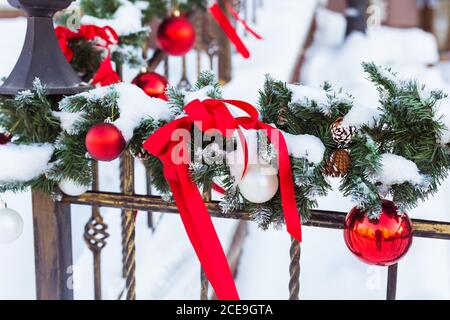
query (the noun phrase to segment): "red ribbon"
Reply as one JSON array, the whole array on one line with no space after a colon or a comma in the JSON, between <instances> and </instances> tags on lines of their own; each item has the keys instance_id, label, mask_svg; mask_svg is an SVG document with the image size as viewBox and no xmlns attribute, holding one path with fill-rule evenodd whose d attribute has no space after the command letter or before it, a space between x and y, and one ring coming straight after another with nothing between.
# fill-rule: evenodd
<instances>
[{"instance_id":1,"label":"red ribbon","mask_svg":"<svg viewBox=\"0 0 450 320\"><path fill-rule=\"evenodd\" d=\"M236 50L245 58L250 58L250 53L235 29L224 12L219 5L216 3L209 8L209 10L212 16L219 25L236 48ZM226 9L233 15L233 17L243 25L245 29L258 39L262 39L262 37L249 27L246 21L240 17L238 13L234 10L233 6L225 0Z\"/></svg>"},{"instance_id":2,"label":"red ribbon","mask_svg":"<svg viewBox=\"0 0 450 320\"><path fill-rule=\"evenodd\" d=\"M232 14L234 18L242 24L247 31L253 35L256 39L260 40L264 39L262 37L251 28L250 27L244 19L242 19L230 3L226 0L225 1L225 5L228 11Z\"/></svg>"},{"instance_id":3,"label":"red ribbon","mask_svg":"<svg viewBox=\"0 0 450 320\"><path fill-rule=\"evenodd\" d=\"M174 140L174 133L178 130L183 129L190 133L193 125L200 124L203 132L210 129L218 130L225 137L230 137L241 127L250 130L266 130L269 139L279 153L279 173L282 204L288 232L296 239L301 241L301 230L300 219L297 208L289 155L286 143L283 136L279 130L258 120L258 112L253 106L243 101L207 99L202 102L198 100L194 100L185 107L186 116L171 122L160 128L147 139L143 146L148 152L158 157L164 165L164 175L168 182L173 194L187 233L207 276L219 299L234 300L239 298L227 260L211 219L197 186L189 176L189 163L187 154L174 154L181 143L189 146L190 141ZM247 113L247 117L233 117L225 103L235 106ZM183 158L187 161L179 161Z\"/></svg>"},{"instance_id":4,"label":"red ribbon","mask_svg":"<svg viewBox=\"0 0 450 320\"><path fill-rule=\"evenodd\" d=\"M107 54L103 61L101 63L91 82L94 85L99 84L105 86L116 83L121 81L121 79L117 73L113 69L110 54L109 46L118 43L119 37L112 27L106 26L102 28L94 25L82 25L78 31L74 32L67 28L62 26L56 27L55 31L60 46L66 58L70 62L73 58L74 54L73 50L69 47L68 42L72 40L83 38L87 40L96 40L96 44L97 46L106 50Z\"/></svg>"}]
</instances>

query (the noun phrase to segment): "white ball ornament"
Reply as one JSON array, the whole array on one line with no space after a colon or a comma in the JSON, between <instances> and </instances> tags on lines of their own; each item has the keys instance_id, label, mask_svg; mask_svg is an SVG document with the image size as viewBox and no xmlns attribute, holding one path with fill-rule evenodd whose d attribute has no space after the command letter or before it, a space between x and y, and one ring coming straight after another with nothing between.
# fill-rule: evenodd
<instances>
[{"instance_id":1,"label":"white ball ornament","mask_svg":"<svg viewBox=\"0 0 450 320\"><path fill-rule=\"evenodd\" d=\"M58 185L59 189L65 194L69 196L79 196L87 192L89 188L88 186L82 185L70 179L63 179Z\"/></svg>"},{"instance_id":2,"label":"white ball ornament","mask_svg":"<svg viewBox=\"0 0 450 320\"><path fill-rule=\"evenodd\" d=\"M241 195L250 202L259 204L264 203L272 199L277 193L279 186L277 171L272 166L261 164L254 164L248 166L246 173L238 185Z\"/></svg>"},{"instance_id":3,"label":"white ball ornament","mask_svg":"<svg viewBox=\"0 0 450 320\"><path fill-rule=\"evenodd\" d=\"M4 203L0 205L0 244L7 244L13 242L18 239L21 235L23 231L24 222L21 216L15 211L6 207Z\"/></svg>"}]
</instances>

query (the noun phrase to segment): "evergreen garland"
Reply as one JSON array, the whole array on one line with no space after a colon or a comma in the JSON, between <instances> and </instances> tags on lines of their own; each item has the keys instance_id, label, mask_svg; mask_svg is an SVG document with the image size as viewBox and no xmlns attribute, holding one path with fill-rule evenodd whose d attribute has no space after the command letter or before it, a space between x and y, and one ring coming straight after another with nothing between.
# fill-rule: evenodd
<instances>
[{"instance_id":1,"label":"evergreen garland","mask_svg":"<svg viewBox=\"0 0 450 320\"><path fill-rule=\"evenodd\" d=\"M258 102L261 120L293 135L311 135L320 139L326 148L321 163L311 163L305 158L291 158L296 197L299 213L304 220L309 217L311 208L317 207L317 198L326 195L331 187L324 167L334 151L343 148L349 151L352 162L349 171L342 177L340 189L345 196L350 196L359 208L366 210L369 216L375 218L379 215L382 197L391 196L402 211L408 209L435 192L442 181L448 174L450 166L449 146L441 143L442 133L447 129L437 116L437 103L446 96L440 91L432 91L425 97L424 87L413 81L398 80L392 71L372 64L363 64L369 78L378 89L380 96L380 115L371 125L365 124L360 127L352 140L343 144L335 141L331 133L331 125L339 118L347 115L353 106L353 98L340 91L333 91L330 85L325 83L322 88L325 99L318 101L311 97L305 97L299 101L293 101L295 88L268 77L260 93ZM15 144L50 143L56 147L48 171L32 181L17 183L5 182L0 184L0 191L19 191L31 186L50 193L54 192L59 181L67 178L88 186L92 180L91 158L87 154L84 144L86 134L93 125L109 120L114 122L119 116L118 93L113 85L105 89L104 94L99 95L87 93L64 98L59 104L45 94L45 87L36 80L32 91L21 92L17 97L0 99L0 127L12 132ZM283 223L281 197L279 192L268 203L260 204L250 203L241 196L228 166L225 162L193 161L190 166L191 176L201 189L208 190L215 182L226 190L220 203L224 216L238 209L248 210L256 222L265 229L272 225L278 226ZM144 152L142 145L146 138L167 122L144 118L136 128L125 152L131 152L141 160L152 176L154 185L164 196L170 193L160 160ZM384 186L378 177L382 167L382 156L386 153L397 155L413 162L424 178L422 183L404 183ZM193 89L199 95L222 100L221 88L213 74L207 72L201 74ZM172 114L171 120L183 115L185 106L191 93L169 86L167 93ZM231 143L236 149L236 141L231 137L221 149L213 142L204 142L197 151L192 144L192 159L203 159L227 152ZM62 131L58 118L62 112L78 115L70 130ZM270 162L275 155L271 146L266 150L259 150L258 156ZM193 125L191 134L197 130Z\"/></svg>"},{"instance_id":2,"label":"evergreen garland","mask_svg":"<svg viewBox=\"0 0 450 320\"><path fill-rule=\"evenodd\" d=\"M108 19L112 18L114 14L121 5L121 0L80 0L80 6L84 14L96 17L103 19Z\"/></svg>"},{"instance_id":3,"label":"evergreen garland","mask_svg":"<svg viewBox=\"0 0 450 320\"><path fill-rule=\"evenodd\" d=\"M439 142L445 127L442 123L436 119L436 104L445 97L444 92L437 90L431 91L427 99L423 99L421 93L426 88L415 81L407 80L399 80L391 70L377 66L373 63L365 63L363 66L370 79L376 86L380 94L382 116L373 128L364 127L363 131L367 133L375 143L380 153L390 153L398 155L414 162L420 171L426 178L423 184L417 185L406 183L391 186L388 191L401 209L407 210L417 206L419 200L424 200L436 192L439 185L448 174L450 167L449 148Z\"/></svg>"},{"instance_id":4,"label":"evergreen garland","mask_svg":"<svg viewBox=\"0 0 450 320\"><path fill-rule=\"evenodd\" d=\"M20 92L16 97L12 98L4 97L0 98L0 127L5 129L12 134L14 143L25 145L39 143L47 143L54 144L57 140L60 124L58 119L53 115L53 111L57 111L57 105L56 98L47 96L45 87L38 78L33 83L33 90L28 90ZM49 193L53 191L54 185L44 173L31 181L21 183L9 182L4 183L0 181L0 192L10 191L17 192L22 191L30 187L37 188Z\"/></svg>"}]
</instances>

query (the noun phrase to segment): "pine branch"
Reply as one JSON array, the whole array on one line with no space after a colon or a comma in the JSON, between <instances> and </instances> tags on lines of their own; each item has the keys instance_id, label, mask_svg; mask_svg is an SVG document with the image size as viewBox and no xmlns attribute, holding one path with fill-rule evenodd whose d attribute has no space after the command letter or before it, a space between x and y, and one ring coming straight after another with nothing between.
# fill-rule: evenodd
<instances>
[{"instance_id":1,"label":"pine branch","mask_svg":"<svg viewBox=\"0 0 450 320\"><path fill-rule=\"evenodd\" d=\"M114 14L121 5L121 0L80 0L80 6L84 14L92 16L103 19L108 19L112 18Z\"/></svg>"}]
</instances>

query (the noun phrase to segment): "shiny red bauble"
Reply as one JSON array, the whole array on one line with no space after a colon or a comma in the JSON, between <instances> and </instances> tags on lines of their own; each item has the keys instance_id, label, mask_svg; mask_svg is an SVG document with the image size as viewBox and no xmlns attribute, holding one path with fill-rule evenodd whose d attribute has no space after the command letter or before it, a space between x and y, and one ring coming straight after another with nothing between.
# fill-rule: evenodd
<instances>
[{"instance_id":1,"label":"shiny red bauble","mask_svg":"<svg viewBox=\"0 0 450 320\"><path fill-rule=\"evenodd\" d=\"M148 96L165 100L167 100L166 91L168 84L168 82L166 78L159 74L154 72L145 72L138 75L131 83L135 85L142 89Z\"/></svg>"},{"instance_id":2,"label":"shiny red bauble","mask_svg":"<svg viewBox=\"0 0 450 320\"><path fill-rule=\"evenodd\" d=\"M382 211L379 219L369 219L365 213L357 208L353 208L347 216L345 221L344 232L345 241L347 246L354 255L364 262L373 265L388 266L396 263L407 253L412 243L412 224L409 218L406 214L399 214L395 205L392 201L385 201L382 204Z\"/></svg>"},{"instance_id":3,"label":"shiny red bauble","mask_svg":"<svg viewBox=\"0 0 450 320\"><path fill-rule=\"evenodd\" d=\"M184 55L191 50L194 46L196 39L196 33L195 29L192 24L187 18L183 17L171 17L164 20L161 24L158 29L157 36L157 41L158 47L168 53L169 55L180 56Z\"/></svg>"},{"instance_id":4,"label":"shiny red bauble","mask_svg":"<svg viewBox=\"0 0 450 320\"><path fill-rule=\"evenodd\" d=\"M93 126L88 132L86 136L85 143L87 150L92 157L96 160L103 161L111 161L119 157L121 153L122 153L126 146L126 142L121 132L117 127L112 124L108 123L101 123Z\"/></svg>"}]
</instances>

